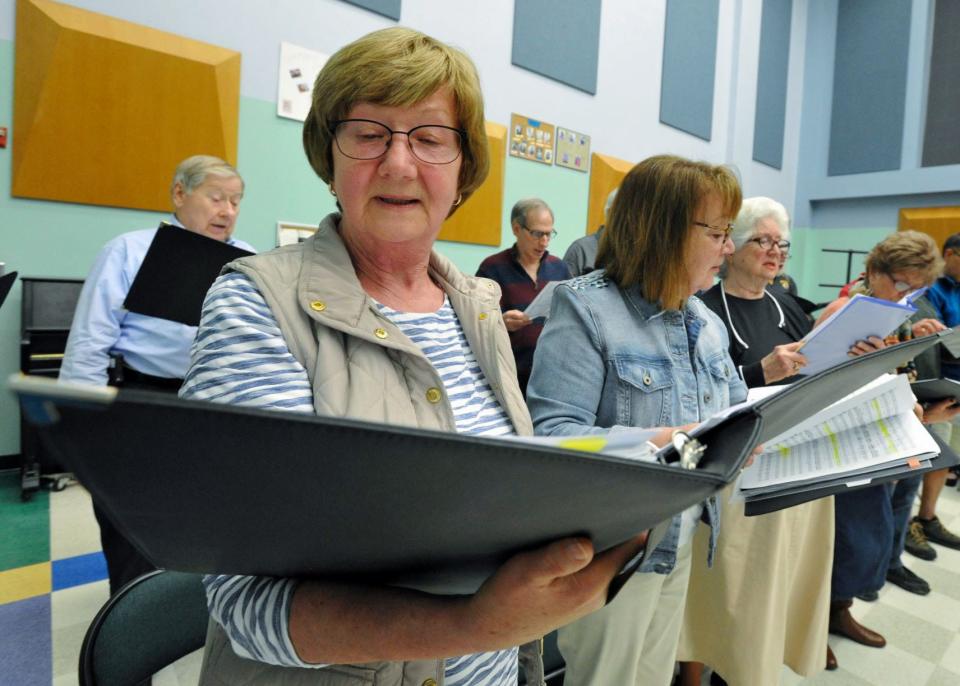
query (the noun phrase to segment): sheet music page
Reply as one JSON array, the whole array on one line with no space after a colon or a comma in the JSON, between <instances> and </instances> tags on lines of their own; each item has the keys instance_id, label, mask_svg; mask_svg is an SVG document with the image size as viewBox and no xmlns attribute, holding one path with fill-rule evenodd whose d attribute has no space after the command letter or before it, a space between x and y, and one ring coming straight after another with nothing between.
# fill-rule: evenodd
<instances>
[{"instance_id":1,"label":"sheet music page","mask_svg":"<svg viewBox=\"0 0 960 686\"><path fill-rule=\"evenodd\" d=\"M524 313L531 319L544 318L548 318L555 288L566 281L551 281L546 284L540 292L528 306L524 309Z\"/></svg>"},{"instance_id":2,"label":"sheet music page","mask_svg":"<svg viewBox=\"0 0 960 686\"><path fill-rule=\"evenodd\" d=\"M888 402L881 404L887 416L891 416L903 410L896 407L911 408L915 399L909 385L907 378L893 374L884 374L876 379L830 405L781 434L773 438L768 442L784 442L789 441L791 435L819 425L848 410L892 391L897 399L893 402Z\"/></svg>"},{"instance_id":3,"label":"sheet music page","mask_svg":"<svg viewBox=\"0 0 960 686\"><path fill-rule=\"evenodd\" d=\"M743 472L740 487L745 490L823 476L831 476L922 454L940 452L935 442L913 413L912 394L902 392L906 379L901 376L885 383L871 392L858 394L859 402L840 411L819 414L802 426L769 441L752 466Z\"/></svg>"}]
</instances>

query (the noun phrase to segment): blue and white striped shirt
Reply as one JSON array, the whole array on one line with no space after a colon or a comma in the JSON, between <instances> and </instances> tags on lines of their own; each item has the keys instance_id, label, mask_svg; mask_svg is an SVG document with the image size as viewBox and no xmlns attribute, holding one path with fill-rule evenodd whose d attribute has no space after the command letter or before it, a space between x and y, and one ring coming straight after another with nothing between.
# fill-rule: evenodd
<instances>
[{"instance_id":1,"label":"blue and white striped shirt","mask_svg":"<svg viewBox=\"0 0 960 686\"><path fill-rule=\"evenodd\" d=\"M313 412L313 394L306 371L289 351L274 316L253 282L242 273L232 272L218 278L206 297L198 336L192 350L192 363L180 393L182 397L298 412ZM446 298L442 307L434 313L402 313L378 303L376 307L421 349L441 377L454 414L458 432L479 435L502 435L515 433L512 424L493 393L462 330L456 314ZM237 655L280 666L319 667L299 660L288 635L289 604L297 581L290 579L241 576L207 576L204 581L211 613L226 631ZM448 658L444 678L448 686L514 686L517 682L517 648Z\"/></svg>"}]
</instances>

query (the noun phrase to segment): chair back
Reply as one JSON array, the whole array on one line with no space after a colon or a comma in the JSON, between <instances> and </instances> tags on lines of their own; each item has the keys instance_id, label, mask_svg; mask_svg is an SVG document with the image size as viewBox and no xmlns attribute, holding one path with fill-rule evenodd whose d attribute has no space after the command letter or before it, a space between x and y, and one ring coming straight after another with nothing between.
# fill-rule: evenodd
<instances>
[{"instance_id":1,"label":"chair back","mask_svg":"<svg viewBox=\"0 0 960 686\"><path fill-rule=\"evenodd\" d=\"M143 575L127 584L102 607L87 630L80 652L79 681L81 686L133 686L142 682L164 667L204 645L209 614L200 575L158 570Z\"/></svg>"}]
</instances>

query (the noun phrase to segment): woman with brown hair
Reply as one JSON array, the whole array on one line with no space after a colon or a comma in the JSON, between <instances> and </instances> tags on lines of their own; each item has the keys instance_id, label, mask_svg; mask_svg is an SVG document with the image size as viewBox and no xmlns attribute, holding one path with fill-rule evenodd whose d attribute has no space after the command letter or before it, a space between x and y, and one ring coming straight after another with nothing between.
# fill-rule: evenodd
<instances>
[{"instance_id":1,"label":"woman with brown hair","mask_svg":"<svg viewBox=\"0 0 960 686\"><path fill-rule=\"evenodd\" d=\"M628 427L663 427L654 443L663 445L676 427L701 422L716 412L745 398L746 388L733 367L723 323L693 295L711 283L733 247L729 239L730 223L742 203L739 183L728 168L664 155L641 161L626 175L614 202L596 258L601 269L557 287L550 317L539 341L527 397L537 434L546 435L604 434ZM615 601L598 612L560 629L558 644L568 666L564 682L568 685L666 686L671 679L689 577L692 533L701 516L713 527L708 558L712 555L719 514L714 498L673 518L669 532L620 591Z\"/></svg>"}]
</instances>

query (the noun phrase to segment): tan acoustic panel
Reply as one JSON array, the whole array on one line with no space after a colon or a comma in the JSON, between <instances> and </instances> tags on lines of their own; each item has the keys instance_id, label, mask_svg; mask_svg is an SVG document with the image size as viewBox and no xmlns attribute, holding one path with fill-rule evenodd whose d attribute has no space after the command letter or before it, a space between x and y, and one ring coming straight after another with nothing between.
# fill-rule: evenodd
<instances>
[{"instance_id":1,"label":"tan acoustic panel","mask_svg":"<svg viewBox=\"0 0 960 686\"><path fill-rule=\"evenodd\" d=\"M181 160L195 154L211 154L236 164L239 109L240 53L48 0L17 0L12 192L13 196L163 211L171 209L169 186L174 169Z\"/></svg>"},{"instance_id":2,"label":"tan acoustic panel","mask_svg":"<svg viewBox=\"0 0 960 686\"><path fill-rule=\"evenodd\" d=\"M627 172L633 167L633 163L614 157L594 152L591 157L591 165L586 234L591 234L597 231L604 222L604 207L609 193L620 185Z\"/></svg>"},{"instance_id":3,"label":"tan acoustic panel","mask_svg":"<svg viewBox=\"0 0 960 686\"><path fill-rule=\"evenodd\" d=\"M445 221L438 236L440 240L496 246L500 246L504 183L505 159L507 131L505 126L491 122L485 122L490 158L490 171L485 181L452 216Z\"/></svg>"},{"instance_id":4,"label":"tan acoustic panel","mask_svg":"<svg viewBox=\"0 0 960 686\"><path fill-rule=\"evenodd\" d=\"M943 207L906 208L901 208L899 212L898 230L916 230L926 233L932 237L941 248L948 237L956 233L960 233L960 206L945 206Z\"/></svg>"}]
</instances>

